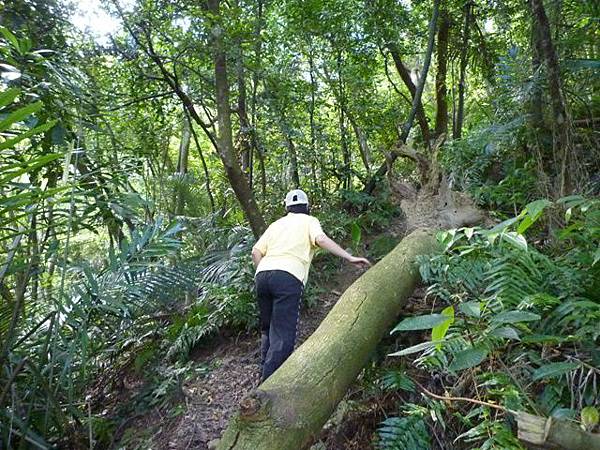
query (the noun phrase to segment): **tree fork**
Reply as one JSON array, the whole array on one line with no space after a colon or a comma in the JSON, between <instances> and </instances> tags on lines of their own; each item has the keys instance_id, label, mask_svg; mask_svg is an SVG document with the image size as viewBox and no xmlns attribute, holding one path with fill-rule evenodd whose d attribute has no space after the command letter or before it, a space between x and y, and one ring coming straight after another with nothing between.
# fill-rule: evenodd
<instances>
[{"instance_id":1,"label":"tree fork","mask_svg":"<svg viewBox=\"0 0 600 450\"><path fill-rule=\"evenodd\" d=\"M241 402L239 411L231 420L216 448L220 450L287 450L302 449L313 441L366 363L380 340L395 322L399 313L419 280L419 274L415 261L417 256L439 252L440 248L432 230L417 230L408 236L382 260L358 279L347 289L315 332L291 356L274 374Z\"/></svg>"},{"instance_id":2,"label":"tree fork","mask_svg":"<svg viewBox=\"0 0 600 450\"><path fill-rule=\"evenodd\" d=\"M439 13L440 0L434 0L432 15L429 23L428 32L428 44L422 71L413 99L411 110L405 123L400 132L399 141L400 146L406 144L407 140L420 104L421 104L421 99L429 68L433 51L437 20ZM388 169L388 164L391 168L396 158L400 155L391 151L391 156L388 162L381 165L375 174L371 178L365 186L363 192L370 194L373 192L378 182L386 173ZM427 147L430 142L426 142Z\"/></svg>"}]
</instances>

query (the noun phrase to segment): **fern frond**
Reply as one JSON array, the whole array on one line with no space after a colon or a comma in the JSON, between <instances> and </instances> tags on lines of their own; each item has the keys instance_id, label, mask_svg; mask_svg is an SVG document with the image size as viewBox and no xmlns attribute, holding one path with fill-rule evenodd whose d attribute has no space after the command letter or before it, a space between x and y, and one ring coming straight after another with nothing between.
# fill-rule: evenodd
<instances>
[{"instance_id":1,"label":"fern frond","mask_svg":"<svg viewBox=\"0 0 600 450\"><path fill-rule=\"evenodd\" d=\"M430 434L427 426L422 417L418 415L412 415L405 417L391 417L382 422L378 430L379 441L376 447L381 450L425 450L431 448Z\"/></svg>"}]
</instances>

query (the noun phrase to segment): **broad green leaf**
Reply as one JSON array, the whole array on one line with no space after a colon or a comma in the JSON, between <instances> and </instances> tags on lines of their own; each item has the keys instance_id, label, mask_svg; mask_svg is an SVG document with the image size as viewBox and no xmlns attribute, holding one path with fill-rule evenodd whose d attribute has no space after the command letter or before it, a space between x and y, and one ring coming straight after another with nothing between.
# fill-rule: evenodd
<instances>
[{"instance_id":1,"label":"broad green leaf","mask_svg":"<svg viewBox=\"0 0 600 450\"><path fill-rule=\"evenodd\" d=\"M565 197L558 199L556 203L563 204L567 208L574 208L583 204L587 202L588 200L584 197L580 195L573 195Z\"/></svg>"},{"instance_id":2,"label":"broad green leaf","mask_svg":"<svg viewBox=\"0 0 600 450\"><path fill-rule=\"evenodd\" d=\"M449 370L453 371L457 371L466 369L474 367L481 363L488 355L488 350L484 348L478 347L474 347L462 351L456 354L452 362L449 366Z\"/></svg>"},{"instance_id":3,"label":"broad green leaf","mask_svg":"<svg viewBox=\"0 0 600 450\"><path fill-rule=\"evenodd\" d=\"M0 77L8 81L12 81L18 79L22 76L22 72L17 69L16 67L6 64L0 64Z\"/></svg>"},{"instance_id":4,"label":"broad green leaf","mask_svg":"<svg viewBox=\"0 0 600 450\"><path fill-rule=\"evenodd\" d=\"M492 318L492 322L497 324L512 323L524 322L531 321L536 321L542 318L537 314L525 311L515 310L511 310L500 313Z\"/></svg>"},{"instance_id":5,"label":"broad green leaf","mask_svg":"<svg viewBox=\"0 0 600 450\"><path fill-rule=\"evenodd\" d=\"M548 335L536 334L532 334L523 336L522 341L525 343L539 343L558 344L564 342L569 339L561 336Z\"/></svg>"},{"instance_id":6,"label":"broad green leaf","mask_svg":"<svg viewBox=\"0 0 600 450\"><path fill-rule=\"evenodd\" d=\"M545 208L553 204L547 199L541 199L531 202L524 207L530 217L535 220L541 215Z\"/></svg>"},{"instance_id":7,"label":"broad green leaf","mask_svg":"<svg viewBox=\"0 0 600 450\"><path fill-rule=\"evenodd\" d=\"M600 262L600 247L598 247L595 252L594 254L594 258L592 264L593 267L599 260Z\"/></svg>"},{"instance_id":8,"label":"broad green leaf","mask_svg":"<svg viewBox=\"0 0 600 450\"><path fill-rule=\"evenodd\" d=\"M507 228L515 223L526 214L523 210L520 215L506 220L496 225L491 229L487 231L487 233L492 233L490 234L499 233L503 231Z\"/></svg>"},{"instance_id":9,"label":"broad green leaf","mask_svg":"<svg viewBox=\"0 0 600 450\"><path fill-rule=\"evenodd\" d=\"M527 241L522 235L515 232L507 232L501 234L501 238L513 246L521 250L527 251Z\"/></svg>"},{"instance_id":10,"label":"broad green leaf","mask_svg":"<svg viewBox=\"0 0 600 450\"><path fill-rule=\"evenodd\" d=\"M20 54L21 50L18 39L17 40L16 36L5 27L4 26L0 26L0 32L4 37L7 41L9 41L16 50L17 50Z\"/></svg>"},{"instance_id":11,"label":"broad green leaf","mask_svg":"<svg viewBox=\"0 0 600 450\"><path fill-rule=\"evenodd\" d=\"M481 307L480 302L474 301L470 301L459 304L459 308L461 312L470 317L479 318L481 315Z\"/></svg>"},{"instance_id":12,"label":"broad green leaf","mask_svg":"<svg viewBox=\"0 0 600 450\"><path fill-rule=\"evenodd\" d=\"M525 206L524 210L526 215L517 228L517 233L522 234L534 223L538 220L544 210L547 206L552 205L550 201L546 199L541 199L530 203Z\"/></svg>"},{"instance_id":13,"label":"broad green leaf","mask_svg":"<svg viewBox=\"0 0 600 450\"><path fill-rule=\"evenodd\" d=\"M572 215L572 208L568 208L565 212L565 222L568 223Z\"/></svg>"},{"instance_id":14,"label":"broad green leaf","mask_svg":"<svg viewBox=\"0 0 600 450\"><path fill-rule=\"evenodd\" d=\"M592 406L586 406L581 411L581 420L586 429L591 430L594 426L598 424L600 420L600 415L599 410Z\"/></svg>"},{"instance_id":15,"label":"broad green leaf","mask_svg":"<svg viewBox=\"0 0 600 450\"><path fill-rule=\"evenodd\" d=\"M415 353L429 349L439 344L443 344L443 342L435 341L428 341L421 343L393 353L386 355L389 356L401 356Z\"/></svg>"},{"instance_id":16,"label":"broad green leaf","mask_svg":"<svg viewBox=\"0 0 600 450\"><path fill-rule=\"evenodd\" d=\"M501 337L514 340L520 340L520 336L518 332L514 328L510 327L500 327L491 330L490 335Z\"/></svg>"},{"instance_id":17,"label":"broad green leaf","mask_svg":"<svg viewBox=\"0 0 600 450\"><path fill-rule=\"evenodd\" d=\"M580 367L580 363L566 362L559 362L555 363L551 363L543 365L538 368L533 372L532 377L532 381L557 377L572 371Z\"/></svg>"},{"instance_id":18,"label":"broad green leaf","mask_svg":"<svg viewBox=\"0 0 600 450\"><path fill-rule=\"evenodd\" d=\"M442 314L431 314L429 315L421 316L409 317L403 320L392 330L390 334L399 331L404 331L419 330L430 329L449 320L448 317Z\"/></svg>"},{"instance_id":19,"label":"broad green leaf","mask_svg":"<svg viewBox=\"0 0 600 450\"><path fill-rule=\"evenodd\" d=\"M454 322L454 307L451 305L442 310L441 314L447 318L447 320L433 327L431 337L432 341L439 341L443 340L449 328ZM438 349L442 346L438 344Z\"/></svg>"}]
</instances>

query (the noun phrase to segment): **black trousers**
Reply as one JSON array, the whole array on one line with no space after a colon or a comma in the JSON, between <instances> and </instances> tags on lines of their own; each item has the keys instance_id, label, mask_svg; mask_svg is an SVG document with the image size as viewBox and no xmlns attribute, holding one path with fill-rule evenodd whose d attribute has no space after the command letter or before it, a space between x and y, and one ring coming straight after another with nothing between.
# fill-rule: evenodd
<instances>
[{"instance_id":1,"label":"black trousers","mask_svg":"<svg viewBox=\"0 0 600 450\"><path fill-rule=\"evenodd\" d=\"M256 276L255 283L260 315L262 381L268 378L289 356L293 352L296 338L300 301L303 291L303 283L286 271L276 270L259 272Z\"/></svg>"}]
</instances>

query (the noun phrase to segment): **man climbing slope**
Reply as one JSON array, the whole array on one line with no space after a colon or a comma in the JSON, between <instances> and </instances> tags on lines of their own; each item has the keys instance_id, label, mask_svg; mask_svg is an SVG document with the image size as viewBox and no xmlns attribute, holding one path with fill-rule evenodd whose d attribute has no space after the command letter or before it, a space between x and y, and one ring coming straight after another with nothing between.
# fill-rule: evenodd
<instances>
[{"instance_id":1,"label":"man climbing slope","mask_svg":"<svg viewBox=\"0 0 600 450\"><path fill-rule=\"evenodd\" d=\"M324 233L318 219L309 215L309 202L305 192L299 189L290 191L286 196L285 203L287 215L272 223L252 248L252 257L256 270L255 284L260 314L262 381L266 380L293 352L296 338L300 301L308 276L310 265L316 248L320 247L354 264L361 266L371 265L367 259L353 256L344 250Z\"/></svg>"}]
</instances>

